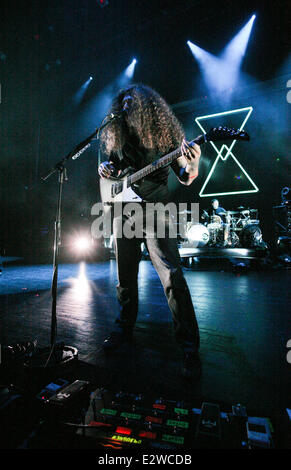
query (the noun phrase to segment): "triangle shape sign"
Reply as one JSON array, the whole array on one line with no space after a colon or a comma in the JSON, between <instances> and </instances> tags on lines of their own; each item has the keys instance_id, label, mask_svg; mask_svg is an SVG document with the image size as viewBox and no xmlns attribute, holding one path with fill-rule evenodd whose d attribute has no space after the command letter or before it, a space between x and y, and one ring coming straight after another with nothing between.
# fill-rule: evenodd
<instances>
[{"instance_id":1,"label":"triangle shape sign","mask_svg":"<svg viewBox=\"0 0 291 470\"><path fill-rule=\"evenodd\" d=\"M221 195L228 195L258 192L259 189L238 160L232 151L237 141L233 140L230 145L223 144L219 147L212 140L210 143L218 155L199 193L200 197L211 197ZM252 106L219 113L198 117L194 120L204 134L213 127L224 126L237 128L242 131L253 110ZM230 126L230 119L232 123Z\"/></svg>"}]
</instances>

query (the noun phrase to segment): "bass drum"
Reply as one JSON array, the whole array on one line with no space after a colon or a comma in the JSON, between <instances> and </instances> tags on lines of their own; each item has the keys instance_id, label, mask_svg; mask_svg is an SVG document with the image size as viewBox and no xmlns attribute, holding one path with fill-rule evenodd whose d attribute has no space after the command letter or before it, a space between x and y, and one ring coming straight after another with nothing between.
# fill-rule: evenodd
<instances>
[{"instance_id":1,"label":"bass drum","mask_svg":"<svg viewBox=\"0 0 291 470\"><path fill-rule=\"evenodd\" d=\"M261 245L262 239L262 233L258 224L256 223L252 223L254 224L249 224L244 227L239 233L239 237L240 243L243 248L253 248Z\"/></svg>"},{"instance_id":2,"label":"bass drum","mask_svg":"<svg viewBox=\"0 0 291 470\"><path fill-rule=\"evenodd\" d=\"M202 224L192 224L187 228L186 235L186 236L188 240L194 247L198 247L199 248L205 246L209 241L210 236L208 228Z\"/></svg>"}]
</instances>

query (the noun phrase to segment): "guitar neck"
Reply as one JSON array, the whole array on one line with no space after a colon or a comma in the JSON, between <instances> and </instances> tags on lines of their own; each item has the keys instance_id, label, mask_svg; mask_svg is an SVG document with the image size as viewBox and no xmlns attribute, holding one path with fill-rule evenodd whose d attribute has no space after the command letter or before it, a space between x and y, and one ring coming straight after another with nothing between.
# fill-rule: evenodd
<instances>
[{"instance_id":1,"label":"guitar neck","mask_svg":"<svg viewBox=\"0 0 291 470\"><path fill-rule=\"evenodd\" d=\"M175 160L181 156L180 148L179 148L164 156L140 170L136 172L128 177L128 186L129 186L154 172L159 169L171 163ZM190 146L195 143L200 145L206 141L204 135L200 135L189 143Z\"/></svg>"}]
</instances>

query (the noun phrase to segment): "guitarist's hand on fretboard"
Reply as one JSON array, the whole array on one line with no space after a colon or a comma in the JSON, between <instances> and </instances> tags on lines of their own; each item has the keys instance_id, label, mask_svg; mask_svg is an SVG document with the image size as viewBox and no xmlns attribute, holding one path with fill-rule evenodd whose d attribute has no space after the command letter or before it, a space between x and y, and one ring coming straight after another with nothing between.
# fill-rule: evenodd
<instances>
[{"instance_id":1,"label":"guitarist's hand on fretboard","mask_svg":"<svg viewBox=\"0 0 291 470\"><path fill-rule=\"evenodd\" d=\"M189 144L184 138L181 145L181 155L172 166L181 183L188 185L198 176L199 163L201 155L201 151L200 146L194 143Z\"/></svg>"}]
</instances>

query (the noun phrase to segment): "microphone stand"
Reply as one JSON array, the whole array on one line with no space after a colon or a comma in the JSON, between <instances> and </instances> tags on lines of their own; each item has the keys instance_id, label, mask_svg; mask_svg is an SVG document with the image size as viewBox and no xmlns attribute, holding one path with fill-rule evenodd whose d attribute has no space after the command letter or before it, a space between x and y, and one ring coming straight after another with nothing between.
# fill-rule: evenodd
<instances>
[{"instance_id":1,"label":"microphone stand","mask_svg":"<svg viewBox=\"0 0 291 470\"><path fill-rule=\"evenodd\" d=\"M119 115L110 114L110 116L106 116L99 127L95 131L79 144L67 155L56 164L42 180L45 181L54 174L58 172L58 191L56 217L54 225L53 271L51 290L52 301L51 318L50 347L40 348L36 350L25 364L25 366L38 369L48 368L64 368L64 366L70 365L78 359L78 351L75 347L69 346L65 346L63 342L56 344L57 330L57 300L58 278L58 263L59 248L61 245L61 211L63 184L67 180L67 171L65 166L67 161L76 159L90 146L93 139L98 140L100 132L115 119L119 118Z\"/></svg>"}]
</instances>

